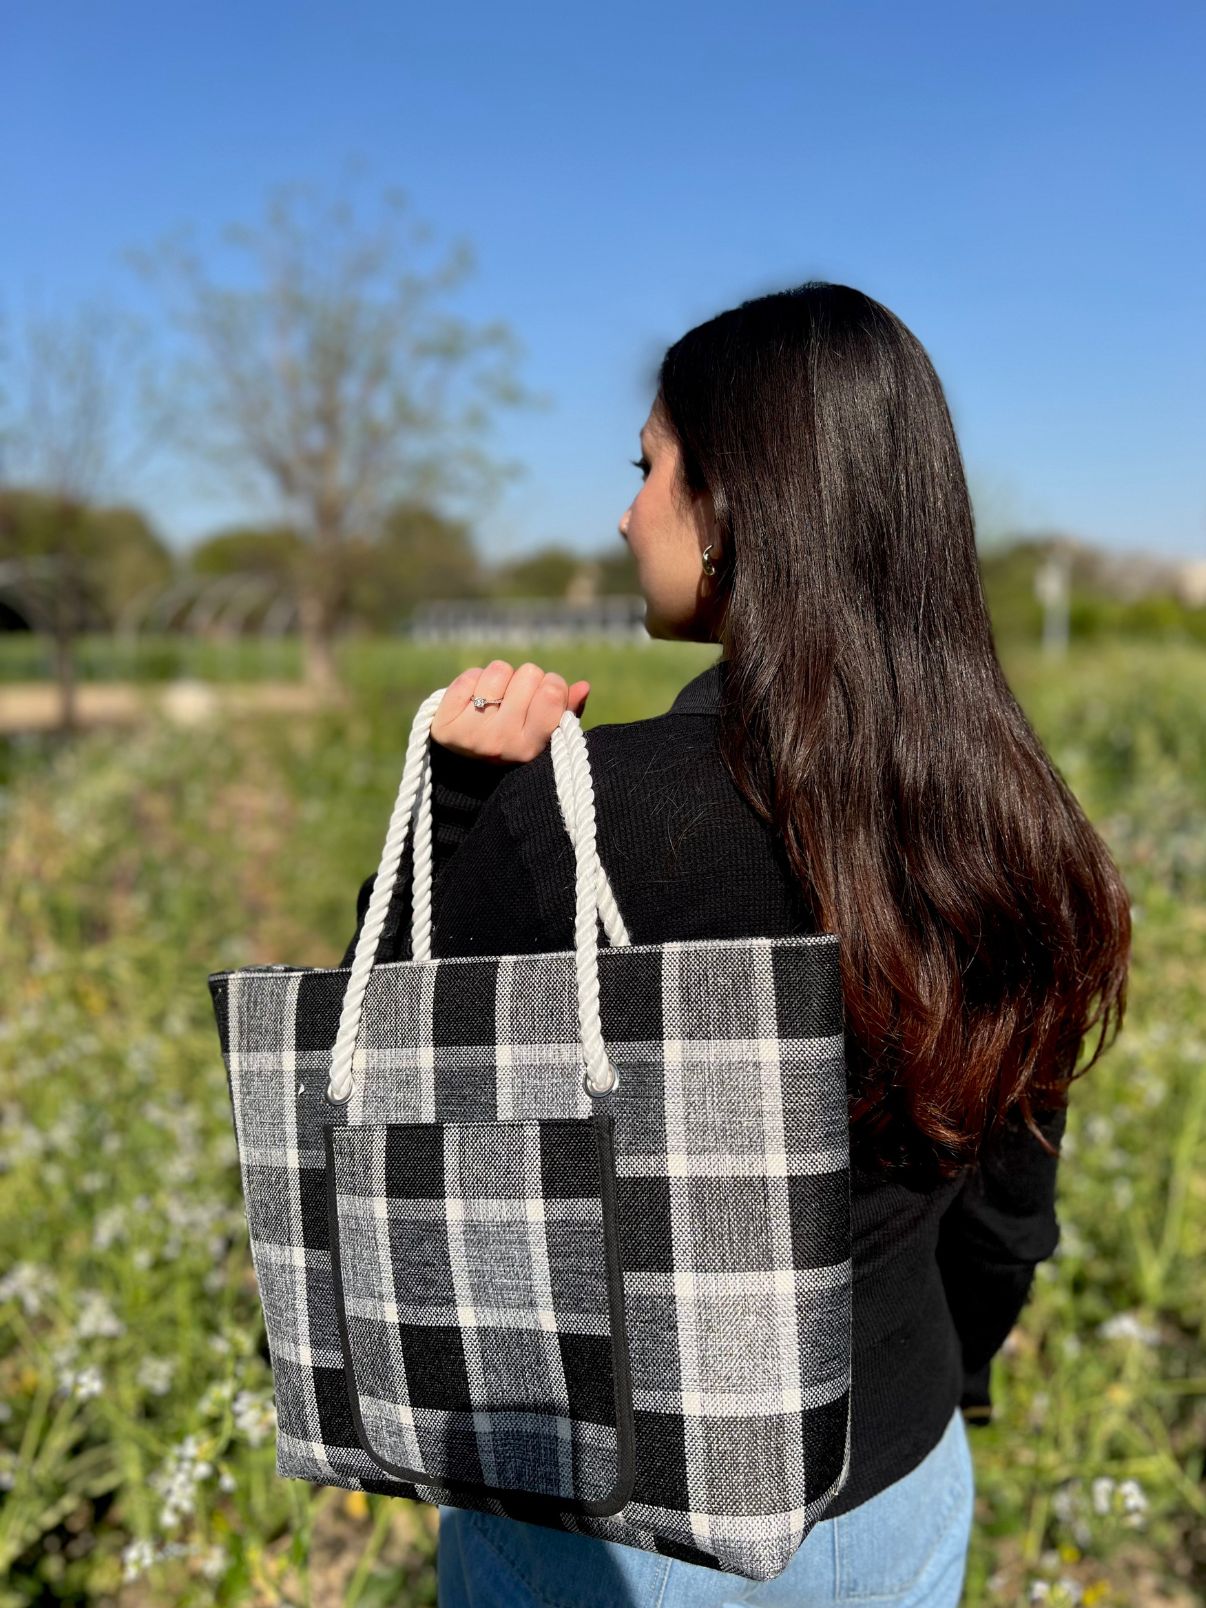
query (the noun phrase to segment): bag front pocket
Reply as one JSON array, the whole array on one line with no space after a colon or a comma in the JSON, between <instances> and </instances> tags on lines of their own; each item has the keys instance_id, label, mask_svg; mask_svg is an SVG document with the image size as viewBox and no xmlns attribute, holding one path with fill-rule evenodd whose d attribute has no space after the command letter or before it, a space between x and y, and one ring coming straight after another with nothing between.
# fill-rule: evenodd
<instances>
[{"instance_id":1,"label":"bag front pocket","mask_svg":"<svg viewBox=\"0 0 1206 1608\"><path fill-rule=\"evenodd\" d=\"M551 1501L555 1507L591 1514L616 1513L630 1498L634 1475L632 1406L615 1217L614 1116L599 1110L588 1116L517 1121L386 1123L326 1127L327 1208L337 1312L353 1420L362 1447L384 1471L405 1481Z\"/></svg>"}]
</instances>

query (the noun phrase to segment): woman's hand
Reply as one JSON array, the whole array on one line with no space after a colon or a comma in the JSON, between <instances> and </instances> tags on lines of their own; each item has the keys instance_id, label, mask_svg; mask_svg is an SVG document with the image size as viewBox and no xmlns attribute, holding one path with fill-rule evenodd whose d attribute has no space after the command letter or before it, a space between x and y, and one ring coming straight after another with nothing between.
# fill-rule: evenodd
<instances>
[{"instance_id":1,"label":"woman's hand","mask_svg":"<svg viewBox=\"0 0 1206 1608\"><path fill-rule=\"evenodd\" d=\"M472 667L461 672L448 686L431 725L432 740L454 752L502 764L528 761L543 752L567 707L580 717L591 685L584 680L568 685L564 678L527 660L515 669L505 660L494 659L484 668ZM473 696L502 699L501 704L491 704L478 711L472 703Z\"/></svg>"}]
</instances>

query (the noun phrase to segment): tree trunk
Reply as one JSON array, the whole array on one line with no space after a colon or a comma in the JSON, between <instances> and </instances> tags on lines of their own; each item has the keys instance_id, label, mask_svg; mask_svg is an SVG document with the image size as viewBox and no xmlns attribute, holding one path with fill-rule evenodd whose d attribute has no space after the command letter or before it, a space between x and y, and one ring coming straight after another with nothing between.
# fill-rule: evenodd
<instances>
[{"instance_id":1,"label":"tree trunk","mask_svg":"<svg viewBox=\"0 0 1206 1608\"><path fill-rule=\"evenodd\" d=\"M299 599L299 623L302 641L303 677L306 684L322 696L330 696L339 688L339 677L333 649L333 633L330 618L321 598L310 591Z\"/></svg>"},{"instance_id":2,"label":"tree trunk","mask_svg":"<svg viewBox=\"0 0 1206 1608\"><path fill-rule=\"evenodd\" d=\"M76 670L73 633L68 629L64 629L61 623L54 636L55 676L58 688L58 730L64 733L74 732L77 728Z\"/></svg>"},{"instance_id":3,"label":"tree trunk","mask_svg":"<svg viewBox=\"0 0 1206 1608\"><path fill-rule=\"evenodd\" d=\"M78 727L77 674L75 642L82 623L81 596L76 556L71 545L76 523L76 508L65 499L62 504L63 546L58 556L59 572L54 591L53 629L55 679L58 687L58 730L64 733L74 732Z\"/></svg>"},{"instance_id":4,"label":"tree trunk","mask_svg":"<svg viewBox=\"0 0 1206 1608\"><path fill-rule=\"evenodd\" d=\"M343 552L337 522L320 509L310 562L302 572L299 602L299 620L303 649L303 666L305 683L323 697L337 697L342 689L334 652L334 639L343 599Z\"/></svg>"},{"instance_id":5,"label":"tree trunk","mask_svg":"<svg viewBox=\"0 0 1206 1608\"><path fill-rule=\"evenodd\" d=\"M85 563L79 550L80 506L75 497L58 495L58 578L53 589L53 615L50 622L55 636L55 679L58 684L58 732L74 732L78 726L76 690L77 677L76 640L84 626L84 578L80 572L80 564Z\"/></svg>"}]
</instances>

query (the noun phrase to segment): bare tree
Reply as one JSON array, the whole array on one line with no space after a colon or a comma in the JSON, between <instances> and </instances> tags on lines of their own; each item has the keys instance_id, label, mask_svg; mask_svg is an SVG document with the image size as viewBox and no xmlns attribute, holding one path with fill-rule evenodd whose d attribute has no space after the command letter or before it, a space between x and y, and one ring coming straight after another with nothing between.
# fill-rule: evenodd
<instances>
[{"instance_id":1,"label":"bare tree","mask_svg":"<svg viewBox=\"0 0 1206 1608\"><path fill-rule=\"evenodd\" d=\"M153 450L154 434L147 427L152 415L142 412L139 394L148 395L145 327L115 307L93 300L66 316L27 312L17 333L15 351L3 351L5 374L0 396L5 481L24 483L44 495L29 500L44 528L21 532L16 539L39 576L42 618L47 622L53 641L61 729L76 726L76 640L87 619L93 564L104 562L104 553L90 552L89 512L100 502L125 493Z\"/></svg>"},{"instance_id":2,"label":"bare tree","mask_svg":"<svg viewBox=\"0 0 1206 1608\"><path fill-rule=\"evenodd\" d=\"M520 466L493 462L480 444L495 407L545 400L525 391L512 376L517 342L497 320L476 328L440 307L440 299L465 279L474 259L464 242L431 270L411 265L431 230L418 224L400 246L393 225L407 210L406 194L392 187L383 195L384 224L362 229L346 199L316 204L310 187L292 185L271 192L259 230L235 224L224 231L226 243L251 257L251 270L221 285L185 238L164 240L158 256L131 252L128 259L143 276L167 287L170 316L187 341L174 391L188 425L187 447L258 499L266 492L274 505L265 514L291 523L305 536L305 561L297 581L307 679L329 690L337 680L332 645L346 595L348 538L376 536L389 508L400 498L429 503L441 496L486 498Z\"/></svg>"}]
</instances>

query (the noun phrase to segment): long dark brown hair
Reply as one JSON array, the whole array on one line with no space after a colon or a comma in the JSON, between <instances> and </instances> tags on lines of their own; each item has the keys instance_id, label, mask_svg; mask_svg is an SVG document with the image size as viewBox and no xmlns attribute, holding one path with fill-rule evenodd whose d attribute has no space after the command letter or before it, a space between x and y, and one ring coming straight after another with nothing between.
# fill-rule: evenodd
<instances>
[{"instance_id":1,"label":"long dark brown hair","mask_svg":"<svg viewBox=\"0 0 1206 1608\"><path fill-rule=\"evenodd\" d=\"M724 548L711 608L728 663L721 684L721 748L730 776L758 814L774 824L819 929L840 935L857 1156L879 1167L907 1165L920 1154L946 1178L977 1157L985 1134L1015 1106L1047 1154L1056 1154L1034 1118L1066 1108L1069 1083L1091 1067L1123 1022L1131 932L1129 894L1114 861L1024 716L1001 670L983 595L966 474L942 387L923 345L888 308L847 285L813 282L746 301L692 329L665 352L654 407L679 444L685 493L711 497ZM1100 1021L1099 1043L1079 1075L1074 1069L1086 1033Z\"/></svg>"}]
</instances>

